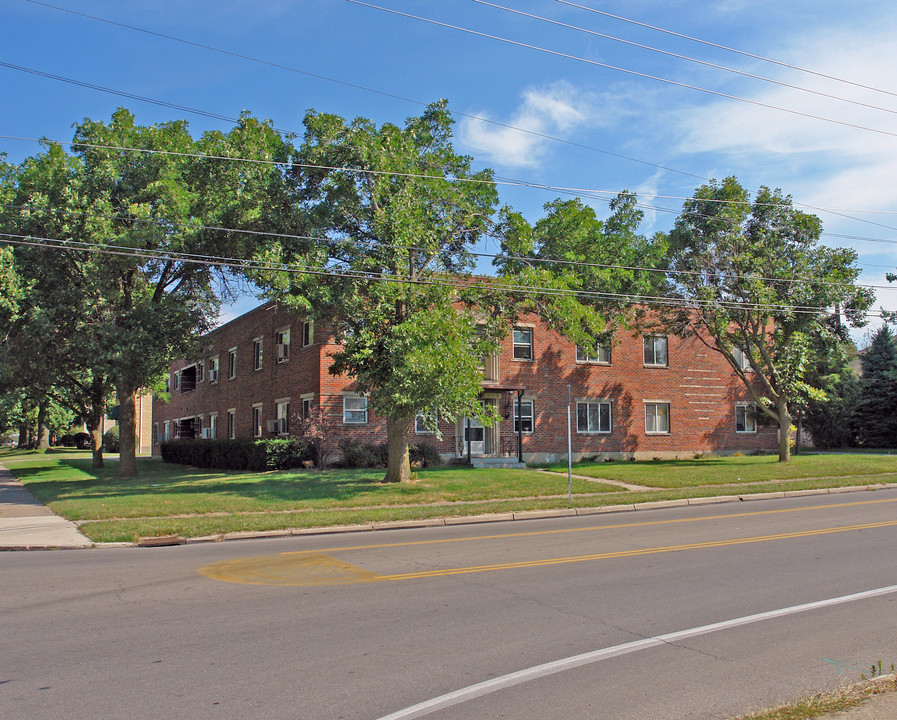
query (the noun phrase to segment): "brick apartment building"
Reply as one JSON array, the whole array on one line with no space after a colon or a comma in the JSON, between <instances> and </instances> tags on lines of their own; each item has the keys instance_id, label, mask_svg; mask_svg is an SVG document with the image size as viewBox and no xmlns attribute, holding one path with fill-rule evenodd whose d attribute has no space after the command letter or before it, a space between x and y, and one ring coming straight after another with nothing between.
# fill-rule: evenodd
<instances>
[{"instance_id":1,"label":"brick apartment building","mask_svg":"<svg viewBox=\"0 0 897 720\"><path fill-rule=\"evenodd\" d=\"M690 457L696 453L776 451L778 430L760 425L750 395L723 357L694 339L621 333L613 347L593 357L586 356L565 338L537 321L519 324L496 355L485 359L482 400L495 406L504 420L486 428L470 417L452 421L436 418L442 438L431 430L432 420L420 415L416 421L411 442L431 442L444 457L486 458L519 455L532 463L566 458L568 390L570 398L573 456L657 458ZM330 355L338 349L331 334L274 303L268 303L212 331L207 337L208 350L202 356L171 364L169 402L153 402L153 449L158 454L160 440L181 437L240 438L288 436L297 418L320 406L340 436L370 442L386 442L385 422L369 409L366 397L356 392L351 379L329 375Z\"/></svg>"}]
</instances>

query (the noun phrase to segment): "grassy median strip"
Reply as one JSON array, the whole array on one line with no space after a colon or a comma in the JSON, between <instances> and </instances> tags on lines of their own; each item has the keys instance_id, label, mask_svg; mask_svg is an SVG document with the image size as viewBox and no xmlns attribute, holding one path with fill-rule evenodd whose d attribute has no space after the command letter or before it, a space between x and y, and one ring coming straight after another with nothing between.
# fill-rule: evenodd
<instances>
[{"instance_id":1,"label":"grassy median strip","mask_svg":"<svg viewBox=\"0 0 897 720\"><path fill-rule=\"evenodd\" d=\"M95 541L132 541L138 538L165 535L196 537L234 532L275 530L476 515L569 507L566 472L549 473L532 470L477 469L454 466L417 470L414 483L384 485L380 469L297 470L259 473L204 470L143 458L139 460L139 478L118 479L116 458L107 458L107 468L92 471L89 453L55 450L47 453L0 451L0 461L52 510L78 523L82 532ZM647 488L642 492L632 492L591 479L573 478L573 507L622 505L665 500L897 482L897 455L820 455L797 457L790 465L780 465L768 457L711 458L673 462L582 463L575 467L575 474L620 480Z\"/></svg>"}]
</instances>

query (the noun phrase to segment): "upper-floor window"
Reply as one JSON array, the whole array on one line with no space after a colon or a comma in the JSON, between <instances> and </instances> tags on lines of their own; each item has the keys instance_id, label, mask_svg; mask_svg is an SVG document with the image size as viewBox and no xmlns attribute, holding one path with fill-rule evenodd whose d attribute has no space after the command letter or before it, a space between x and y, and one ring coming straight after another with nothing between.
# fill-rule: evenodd
<instances>
[{"instance_id":1,"label":"upper-floor window","mask_svg":"<svg viewBox=\"0 0 897 720\"><path fill-rule=\"evenodd\" d=\"M645 404L645 431L649 434L668 434L670 431L670 407L669 403L663 402L649 402Z\"/></svg>"},{"instance_id":2,"label":"upper-floor window","mask_svg":"<svg viewBox=\"0 0 897 720\"><path fill-rule=\"evenodd\" d=\"M173 375L173 386L174 390L178 390L180 387L180 371L176 371Z\"/></svg>"},{"instance_id":3,"label":"upper-floor window","mask_svg":"<svg viewBox=\"0 0 897 720\"><path fill-rule=\"evenodd\" d=\"M585 363L611 364L611 352L609 347L602 344L596 348L587 348L577 345L576 352L576 362Z\"/></svg>"},{"instance_id":4,"label":"upper-floor window","mask_svg":"<svg viewBox=\"0 0 897 720\"><path fill-rule=\"evenodd\" d=\"M415 420L415 433L419 435L426 434L436 434L438 427L438 417L436 412L424 412L416 415Z\"/></svg>"},{"instance_id":5,"label":"upper-floor window","mask_svg":"<svg viewBox=\"0 0 897 720\"><path fill-rule=\"evenodd\" d=\"M217 355L209 359L208 379L210 383L216 383L219 378L219 359Z\"/></svg>"},{"instance_id":6,"label":"upper-floor window","mask_svg":"<svg viewBox=\"0 0 897 720\"><path fill-rule=\"evenodd\" d=\"M181 392L186 393L195 390L198 376L198 369L196 365L191 365L181 370L179 383Z\"/></svg>"},{"instance_id":7,"label":"upper-floor window","mask_svg":"<svg viewBox=\"0 0 897 720\"><path fill-rule=\"evenodd\" d=\"M368 398L364 396L344 396L343 401L344 406L343 415L343 422L346 424L366 424L368 421Z\"/></svg>"},{"instance_id":8,"label":"upper-floor window","mask_svg":"<svg viewBox=\"0 0 897 720\"><path fill-rule=\"evenodd\" d=\"M532 400L514 401L514 432L532 433L534 429L534 404Z\"/></svg>"},{"instance_id":9,"label":"upper-floor window","mask_svg":"<svg viewBox=\"0 0 897 720\"><path fill-rule=\"evenodd\" d=\"M260 337L253 340L253 366L254 370L258 370L262 369L263 355L263 338Z\"/></svg>"},{"instance_id":10,"label":"upper-floor window","mask_svg":"<svg viewBox=\"0 0 897 720\"><path fill-rule=\"evenodd\" d=\"M513 331L513 359L522 360L531 360L534 358L533 345L533 330L530 328L515 328Z\"/></svg>"},{"instance_id":11,"label":"upper-floor window","mask_svg":"<svg viewBox=\"0 0 897 720\"><path fill-rule=\"evenodd\" d=\"M237 373L237 348L231 348L228 353L228 375L229 379L235 378Z\"/></svg>"},{"instance_id":12,"label":"upper-floor window","mask_svg":"<svg viewBox=\"0 0 897 720\"><path fill-rule=\"evenodd\" d=\"M275 336L276 344L276 348L277 362L280 363L286 362L289 358L290 342L290 332L289 328L285 328L276 332Z\"/></svg>"},{"instance_id":13,"label":"upper-floor window","mask_svg":"<svg viewBox=\"0 0 897 720\"><path fill-rule=\"evenodd\" d=\"M588 400L576 403L577 421L577 433L610 433L612 429L611 402L607 401Z\"/></svg>"},{"instance_id":14,"label":"upper-floor window","mask_svg":"<svg viewBox=\"0 0 897 720\"><path fill-rule=\"evenodd\" d=\"M644 364L647 366L664 367L668 365L667 337L663 336L644 336Z\"/></svg>"},{"instance_id":15,"label":"upper-floor window","mask_svg":"<svg viewBox=\"0 0 897 720\"><path fill-rule=\"evenodd\" d=\"M314 323L312 320L308 320L303 323L302 334L302 343L303 347L308 347L314 343Z\"/></svg>"},{"instance_id":16,"label":"upper-floor window","mask_svg":"<svg viewBox=\"0 0 897 720\"><path fill-rule=\"evenodd\" d=\"M747 371L752 370L750 360L745 352L741 348L735 347L732 354L736 366L743 371Z\"/></svg>"},{"instance_id":17,"label":"upper-floor window","mask_svg":"<svg viewBox=\"0 0 897 720\"><path fill-rule=\"evenodd\" d=\"M756 406L752 403L740 403L735 406L736 418L736 432L741 433L757 433Z\"/></svg>"}]
</instances>

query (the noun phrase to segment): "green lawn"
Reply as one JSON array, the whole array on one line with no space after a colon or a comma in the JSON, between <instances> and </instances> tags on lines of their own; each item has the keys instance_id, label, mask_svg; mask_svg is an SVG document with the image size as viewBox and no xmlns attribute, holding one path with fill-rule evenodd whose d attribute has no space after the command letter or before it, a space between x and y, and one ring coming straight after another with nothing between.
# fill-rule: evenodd
<instances>
[{"instance_id":1,"label":"green lawn","mask_svg":"<svg viewBox=\"0 0 897 720\"><path fill-rule=\"evenodd\" d=\"M776 456L746 456L708 457L692 460L631 462L627 461L605 462L584 462L575 466L574 473L595 478L614 480L656 488L680 488L727 484L739 484L779 480L803 480L813 478L850 478L878 475L886 476L874 482L897 482L897 454L858 454L806 454L793 457L791 463L779 463ZM566 464L555 464L548 468L566 473ZM894 478L888 478L886 474L894 474Z\"/></svg>"},{"instance_id":2,"label":"green lawn","mask_svg":"<svg viewBox=\"0 0 897 720\"><path fill-rule=\"evenodd\" d=\"M566 467L556 466L557 474L528 470L481 470L456 466L417 471L414 483L381 484L382 470L331 470L323 472L303 470L258 473L202 470L144 458L139 460L140 477L123 481L116 476L117 459L110 457L104 470L92 471L89 453L53 449L47 453L0 451L0 459L39 499L61 515L79 523L82 532L95 541L131 541L141 537L172 534L195 537L222 533L394 521L568 507ZM632 492L594 480L573 479L574 507L635 504L639 502L785 490L897 482L897 455L801 455L789 465L779 465L773 457L737 457L668 462L585 463L575 466L574 473L644 486L646 491Z\"/></svg>"}]
</instances>

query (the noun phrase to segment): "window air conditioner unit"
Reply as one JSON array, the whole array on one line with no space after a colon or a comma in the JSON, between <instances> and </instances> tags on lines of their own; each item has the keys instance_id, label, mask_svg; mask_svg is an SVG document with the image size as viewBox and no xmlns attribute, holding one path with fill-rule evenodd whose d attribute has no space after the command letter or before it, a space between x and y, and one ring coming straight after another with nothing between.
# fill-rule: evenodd
<instances>
[{"instance_id":1,"label":"window air conditioner unit","mask_svg":"<svg viewBox=\"0 0 897 720\"><path fill-rule=\"evenodd\" d=\"M282 344L278 344L276 347L277 360L280 361L285 360L289 358L289 344L284 343Z\"/></svg>"},{"instance_id":2,"label":"window air conditioner unit","mask_svg":"<svg viewBox=\"0 0 897 720\"><path fill-rule=\"evenodd\" d=\"M281 431L280 427L281 427L279 418L272 420L268 420L267 427L269 433L278 433Z\"/></svg>"},{"instance_id":3,"label":"window air conditioner unit","mask_svg":"<svg viewBox=\"0 0 897 720\"><path fill-rule=\"evenodd\" d=\"M208 372L208 378L209 382L218 382L218 369L210 369Z\"/></svg>"}]
</instances>

